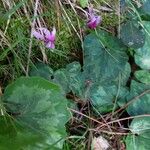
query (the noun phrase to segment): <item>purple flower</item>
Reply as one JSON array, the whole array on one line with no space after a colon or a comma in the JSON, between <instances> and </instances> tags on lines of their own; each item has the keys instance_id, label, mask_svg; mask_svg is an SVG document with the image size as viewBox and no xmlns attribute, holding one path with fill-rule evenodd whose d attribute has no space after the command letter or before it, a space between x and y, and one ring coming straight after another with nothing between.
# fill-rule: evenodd
<instances>
[{"instance_id":1,"label":"purple flower","mask_svg":"<svg viewBox=\"0 0 150 150\"><path fill-rule=\"evenodd\" d=\"M55 26L51 32L47 29L45 28L38 28L37 30L33 30L32 35L39 40L43 41L44 42L46 47L52 49L56 48L55 47L55 41L56 35L56 31Z\"/></svg>"},{"instance_id":2,"label":"purple flower","mask_svg":"<svg viewBox=\"0 0 150 150\"><path fill-rule=\"evenodd\" d=\"M93 8L89 8L88 11L88 20L87 25L90 29L94 29L100 24L102 19L101 16L97 16L93 10Z\"/></svg>"}]
</instances>

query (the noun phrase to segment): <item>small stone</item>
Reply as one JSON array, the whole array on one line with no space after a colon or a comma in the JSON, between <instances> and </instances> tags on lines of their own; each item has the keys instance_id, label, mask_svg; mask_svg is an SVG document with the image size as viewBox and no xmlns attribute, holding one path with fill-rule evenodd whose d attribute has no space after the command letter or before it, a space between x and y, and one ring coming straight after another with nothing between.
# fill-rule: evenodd
<instances>
[{"instance_id":1,"label":"small stone","mask_svg":"<svg viewBox=\"0 0 150 150\"><path fill-rule=\"evenodd\" d=\"M100 136L98 137L94 137L92 141L91 148L92 146L92 150L107 150L110 146L108 142L104 137Z\"/></svg>"}]
</instances>

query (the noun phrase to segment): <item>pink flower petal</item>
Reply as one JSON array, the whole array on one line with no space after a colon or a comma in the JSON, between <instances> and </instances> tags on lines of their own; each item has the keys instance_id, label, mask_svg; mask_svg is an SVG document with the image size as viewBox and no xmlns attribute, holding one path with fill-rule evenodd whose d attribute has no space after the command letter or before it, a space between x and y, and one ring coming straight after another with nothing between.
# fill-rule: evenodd
<instances>
[{"instance_id":1,"label":"pink flower petal","mask_svg":"<svg viewBox=\"0 0 150 150\"><path fill-rule=\"evenodd\" d=\"M39 28L37 29L38 31L35 30L32 32L33 36L40 40L44 41L46 47L49 48L54 49L55 48L55 44L54 44L56 36L55 37L56 33L56 29L54 27L53 30L51 32L46 28Z\"/></svg>"},{"instance_id":2,"label":"pink flower petal","mask_svg":"<svg viewBox=\"0 0 150 150\"><path fill-rule=\"evenodd\" d=\"M53 42L49 41L49 42L45 44L46 48L54 49L55 48L55 44Z\"/></svg>"},{"instance_id":3,"label":"pink flower petal","mask_svg":"<svg viewBox=\"0 0 150 150\"><path fill-rule=\"evenodd\" d=\"M99 25L100 24L102 20L101 16L97 16L96 19L96 24Z\"/></svg>"},{"instance_id":4,"label":"pink flower petal","mask_svg":"<svg viewBox=\"0 0 150 150\"><path fill-rule=\"evenodd\" d=\"M92 18L90 18L92 19L88 21L87 24L89 28L94 29L99 25L101 21L101 17L100 16L96 16Z\"/></svg>"},{"instance_id":5,"label":"pink flower petal","mask_svg":"<svg viewBox=\"0 0 150 150\"><path fill-rule=\"evenodd\" d=\"M56 30L54 26L52 32L50 32L50 35L46 37L49 41L54 42L56 37L55 34L56 36Z\"/></svg>"},{"instance_id":6,"label":"pink flower petal","mask_svg":"<svg viewBox=\"0 0 150 150\"><path fill-rule=\"evenodd\" d=\"M53 27L52 34L55 35L56 35L56 29L57 28Z\"/></svg>"},{"instance_id":7,"label":"pink flower petal","mask_svg":"<svg viewBox=\"0 0 150 150\"><path fill-rule=\"evenodd\" d=\"M95 16L94 18L93 18L90 20L89 21L87 24L89 28L93 29L97 27L96 20Z\"/></svg>"},{"instance_id":8,"label":"pink flower petal","mask_svg":"<svg viewBox=\"0 0 150 150\"><path fill-rule=\"evenodd\" d=\"M50 31L46 28L38 28L38 29L41 33L42 34L43 34L45 38L49 36L50 35Z\"/></svg>"},{"instance_id":9,"label":"pink flower petal","mask_svg":"<svg viewBox=\"0 0 150 150\"><path fill-rule=\"evenodd\" d=\"M41 34L35 30L33 30L32 33L33 36L39 40L44 40L44 35Z\"/></svg>"},{"instance_id":10,"label":"pink flower petal","mask_svg":"<svg viewBox=\"0 0 150 150\"><path fill-rule=\"evenodd\" d=\"M89 8L88 11L89 11L89 15L87 25L89 28L94 29L101 23L101 17L96 15L93 10L93 8Z\"/></svg>"}]
</instances>

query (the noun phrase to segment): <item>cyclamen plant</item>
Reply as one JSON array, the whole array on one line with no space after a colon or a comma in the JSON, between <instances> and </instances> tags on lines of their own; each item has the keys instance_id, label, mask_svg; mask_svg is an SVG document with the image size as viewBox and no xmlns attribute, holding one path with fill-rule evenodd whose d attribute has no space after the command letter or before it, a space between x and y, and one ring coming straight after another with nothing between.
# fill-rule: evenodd
<instances>
[{"instance_id":1,"label":"cyclamen plant","mask_svg":"<svg viewBox=\"0 0 150 150\"><path fill-rule=\"evenodd\" d=\"M96 14L93 9L93 8L90 7L88 10L88 20L87 25L90 29L94 29L100 24L102 20L101 16L96 15Z\"/></svg>"},{"instance_id":2,"label":"cyclamen plant","mask_svg":"<svg viewBox=\"0 0 150 150\"><path fill-rule=\"evenodd\" d=\"M54 26L53 29L51 32L47 29L45 28L38 28L36 32L36 30L33 30L32 35L39 40L43 41L44 42L46 47L52 49L56 48L55 47L56 32L56 30Z\"/></svg>"},{"instance_id":3,"label":"cyclamen plant","mask_svg":"<svg viewBox=\"0 0 150 150\"><path fill-rule=\"evenodd\" d=\"M45 46L46 47L50 49L54 49L55 47L56 32L56 28L54 26L53 29L51 32L46 28L37 28L37 30L34 30L33 29L32 34L35 38L44 42ZM97 16L94 11L93 8L90 7L88 10L88 18L87 25L90 29L94 29L100 24L102 20L101 16Z\"/></svg>"},{"instance_id":4,"label":"cyclamen plant","mask_svg":"<svg viewBox=\"0 0 150 150\"><path fill-rule=\"evenodd\" d=\"M85 128L78 129L83 133L89 130L85 127L90 123L83 117L90 118L85 115L90 109L94 118L92 126L93 129L99 125L99 132L93 130L93 139L91 142L91 150L97 144L93 144L95 134L101 134L106 135L109 144L117 140L110 148L116 149L116 145L120 150L123 146L126 150L146 150L150 149L150 127L149 129L150 121L150 65L149 61L150 55L150 27L149 12L146 7L150 5L150 0L147 0L141 8L141 12L139 11L142 21L137 17L132 19L132 15L128 15L129 19L121 25L119 38L106 31L98 30L85 36L83 42L83 61L82 65L77 61L67 64L65 68L61 68L57 70L53 70L48 64L42 63L33 64L28 77L22 77L6 87L3 94L0 95L0 150L40 149L56 150L77 149L75 145L70 144L77 139L71 141L65 140L67 135L72 137L72 130L66 129L66 123L69 124L72 117L71 111L82 116L81 122ZM47 48L55 48L56 31L55 27L51 32L46 28L38 28L31 33L35 38L43 42ZM96 28L100 24L102 19L94 12L92 8L89 8L87 25L91 30ZM89 136L84 134L79 137L84 137L82 143L86 149L85 138ZM103 118L97 121L100 115L106 119L107 123L103 123ZM77 125L76 122L71 122L74 128ZM85 106L80 109L78 102ZM109 134L113 134L114 138L108 138ZM91 106L84 110L83 108L87 108L89 101ZM67 99L68 92L70 96L68 102ZM128 5L130 11L132 5ZM74 100L70 103L70 97ZM134 53L131 58L130 52ZM109 129L106 128L109 123ZM111 132L108 131L111 127ZM68 127L73 127L69 125Z\"/></svg>"}]
</instances>

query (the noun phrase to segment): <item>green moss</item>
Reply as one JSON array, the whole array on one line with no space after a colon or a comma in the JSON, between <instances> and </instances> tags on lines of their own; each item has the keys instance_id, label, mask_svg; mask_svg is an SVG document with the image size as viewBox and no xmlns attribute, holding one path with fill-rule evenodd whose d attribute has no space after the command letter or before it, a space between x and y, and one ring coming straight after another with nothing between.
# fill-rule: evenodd
<instances>
[{"instance_id":1,"label":"green moss","mask_svg":"<svg viewBox=\"0 0 150 150\"><path fill-rule=\"evenodd\" d=\"M101 14L101 15L103 19L102 24L103 27L106 28L111 27L118 26L119 20L119 16L118 18L117 11L119 10L117 10L119 6L118 7L119 3L119 0L97 0L98 3L99 1L99 8L100 6L105 7L112 10L113 11L110 11L106 12L108 11L103 11L102 9ZM97 4L96 5L98 8ZM109 6L106 5L108 4ZM108 7L110 6L111 8Z\"/></svg>"},{"instance_id":2,"label":"green moss","mask_svg":"<svg viewBox=\"0 0 150 150\"><path fill-rule=\"evenodd\" d=\"M102 26L106 28L111 26L112 27L116 26L117 24L118 26L119 19L118 21L118 16L112 13L113 14L108 13L110 14L106 13L103 13L102 16L103 19Z\"/></svg>"}]
</instances>

